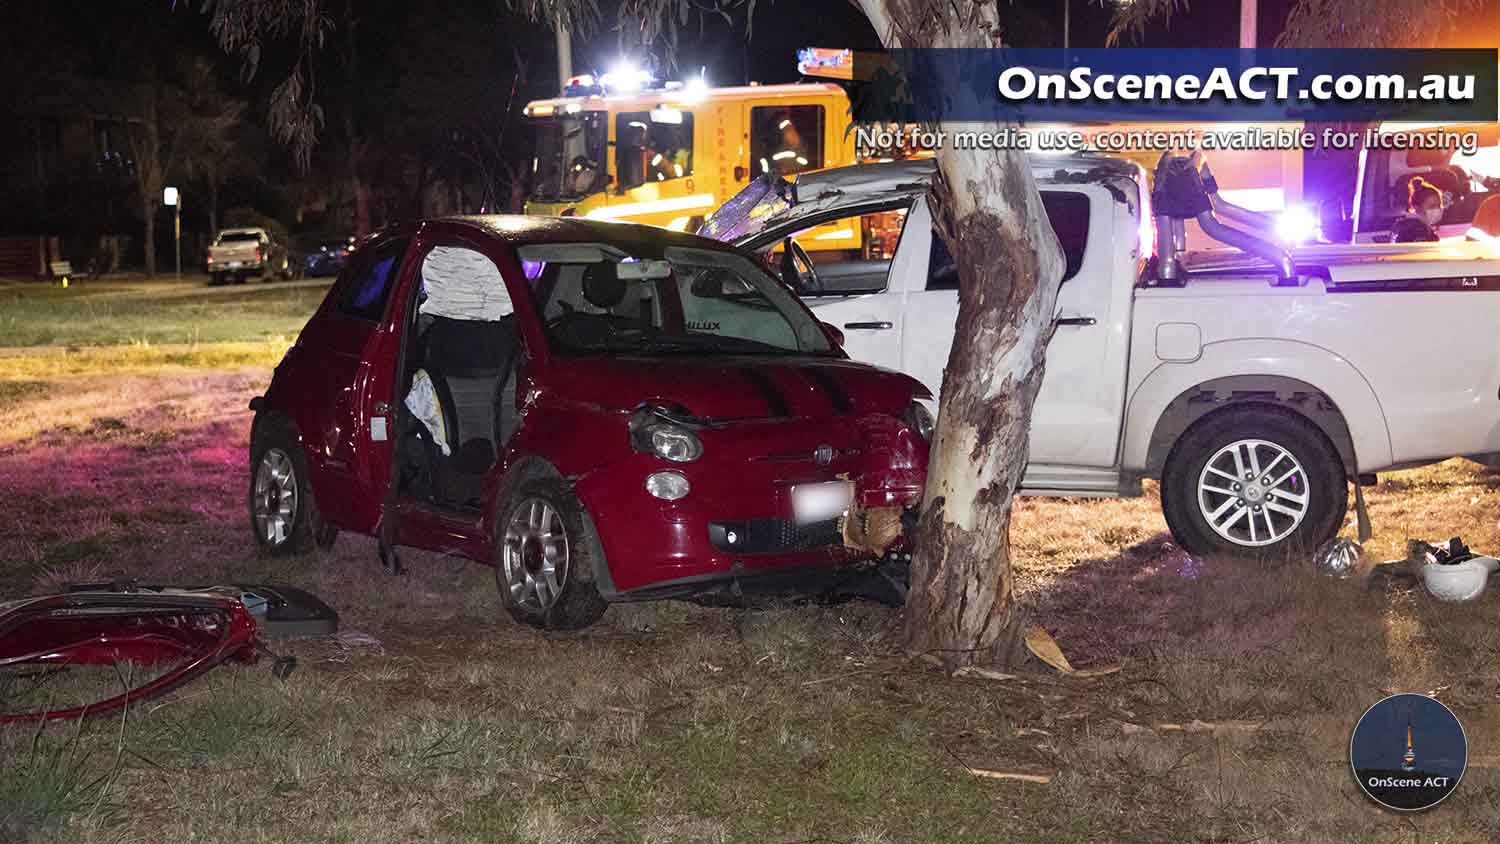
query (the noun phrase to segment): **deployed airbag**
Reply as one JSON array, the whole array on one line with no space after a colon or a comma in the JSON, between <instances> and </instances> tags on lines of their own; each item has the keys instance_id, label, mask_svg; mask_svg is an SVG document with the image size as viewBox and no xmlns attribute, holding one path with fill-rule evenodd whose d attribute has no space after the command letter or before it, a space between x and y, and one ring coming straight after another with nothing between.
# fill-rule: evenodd
<instances>
[{"instance_id":1,"label":"deployed airbag","mask_svg":"<svg viewBox=\"0 0 1500 844\"><path fill-rule=\"evenodd\" d=\"M438 246L429 251L422 265L422 279L427 297L418 310L423 314L462 320L497 321L514 312L513 304L497 267L489 258L471 248Z\"/></svg>"},{"instance_id":2,"label":"deployed airbag","mask_svg":"<svg viewBox=\"0 0 1500 844\"><path fill-rule=\"evenodd\" d=\"M404 403L413 416L421 422L430 434L434 442L445 457L451 455L446 426L436 386L426 370L418 370L413 377L412 385L406 396Z\"/></svg>"}]
</instances>

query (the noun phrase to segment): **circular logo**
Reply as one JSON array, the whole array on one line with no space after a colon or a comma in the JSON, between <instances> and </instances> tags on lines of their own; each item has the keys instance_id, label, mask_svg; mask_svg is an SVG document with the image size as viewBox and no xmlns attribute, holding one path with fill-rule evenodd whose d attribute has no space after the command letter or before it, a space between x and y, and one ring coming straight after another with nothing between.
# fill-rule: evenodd
<instances>
[{"instance_id":1,"label":"circular logo","mask_svg":"<svg viewBox=\"0 0 1500 844\"><path fill-rule=\"evenodd\" d=\"M1395 694L1378 702L1367 710L1356 725L1350 740L1350 760L1354 775L1361 788L1372 800L1390 809L1401 811L1420 811L1434 806L1451 794L1462 778L1467 765L1467 740L1461 724L1451 710L1438 701L1423 694Z\"/></svg>"}]
</instances>

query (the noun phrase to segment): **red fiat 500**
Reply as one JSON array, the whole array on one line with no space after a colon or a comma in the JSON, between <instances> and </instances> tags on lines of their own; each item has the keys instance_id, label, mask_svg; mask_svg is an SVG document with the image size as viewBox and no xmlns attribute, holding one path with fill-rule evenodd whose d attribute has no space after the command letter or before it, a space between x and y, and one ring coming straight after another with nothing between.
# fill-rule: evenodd
<instances>
[{"instance_id":1,"label":"red fiat 500","mask_svg":"<svg viewBox=\"0 0 1500 844\"><path fill-rule=\"evenodd\" d=\"M278 368L265 395L255 399L250 454L250 516L257 543L273 555L332 543L338 529L379 536L382 557L394 564L397 544L455 553L495 565L502 600L515 618L541 627L578 628L595 621L611 601L687 596L779 583L870 559L899 542L899 515L919 501L932 421L914 399L929 396L914 379L847 360L835 330L818 322L785 286L740 251L710 240L643 226L564 219L497 216L435 220L381 234L359 248Z\"/></svg>"}]
</instances>

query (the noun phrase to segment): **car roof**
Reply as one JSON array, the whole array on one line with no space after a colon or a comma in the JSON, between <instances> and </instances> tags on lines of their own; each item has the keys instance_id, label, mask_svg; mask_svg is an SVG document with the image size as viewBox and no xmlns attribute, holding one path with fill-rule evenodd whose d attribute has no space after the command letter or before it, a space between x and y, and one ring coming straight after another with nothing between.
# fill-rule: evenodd
<instances>
[{"instance_id":1,"label":"car roof","mask_svg":"<svg viewBox=\"0 0 1500 844\"><path fill-rule=\"evenodd\" d=\"M652 253L666 247L692 248L731 252L739 252L735 248L711 239L650 225L573 217L506 215L472 215L438 218L430 222L456 224L476 228L513 246L541 243L576 242L598 242L616 246L633 253Z\"/></svg>"},{"instance_id":2,"label":"car roof","mask_svg":"<svg viewBox=\"0 0 1500 844\"><path fill-rule=\"evenodd\" d=\"M863 195L883 199L925 193L936 168L935 158L871 162L808 172L799 174L795 181L799 198L803 201L827 192L837 191L846 197L840 204L848 204ZM1030 159L1033 176L1040 184L1094 180L1102 181L1108 178L1133 175L1134 164L1122 159L1103 155L1078 153L1059 155L1031 154Z\"/></svg>"},{"instance_id":3,"label":"car roof","mask_svg":"<svg viewBox=\"0 0 1500 844\"><path fill-rule=\"evenodd\" d=\"M750 244L808 218L848 209L869 207L910 200L927 192L936 171L936 159L927 157L914 159L877 161L796 174L790 190L770 192L766 187L752 184L713 213L701 230L713 237L739 244ZM1101 183L1134 177L1137 165L1127 160L1109 156L1083 153L1054 155L1030 154L1032 173L1040 187ZM766 192L753 207L742 200L758 189Z\"/></svg>"}]
</instances>

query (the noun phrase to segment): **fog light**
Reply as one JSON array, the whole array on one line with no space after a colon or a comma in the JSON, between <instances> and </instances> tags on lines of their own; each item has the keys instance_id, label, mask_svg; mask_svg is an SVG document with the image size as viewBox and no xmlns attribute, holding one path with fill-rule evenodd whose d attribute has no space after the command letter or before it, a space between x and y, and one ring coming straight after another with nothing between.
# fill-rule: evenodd
<instances>
[{"instance_id":1,"label":"fog light","mask_svg":"<svg viewBox=\"0 0 1500 844\"><path fill-rule=\"evenodd\" d=\"M646 489L652 496L663 500L674 501L684 497L690 492L690 485L686 477L676 472L665 471L653 473L646 478Z\"/></svg>"}]
</instances>

